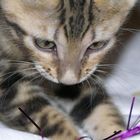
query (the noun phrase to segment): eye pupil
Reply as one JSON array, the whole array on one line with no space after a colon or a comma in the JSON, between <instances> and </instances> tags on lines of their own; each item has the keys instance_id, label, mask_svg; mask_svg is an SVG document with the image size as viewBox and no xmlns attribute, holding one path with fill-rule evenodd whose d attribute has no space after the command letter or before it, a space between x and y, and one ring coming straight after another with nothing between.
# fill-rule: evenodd
<instances>
[{"instance_id":1,"label":"eye pupil","mask_svg":"<svg viewBox=\"0 0 140 140\"><path fill-rule=\"evenodd\" d=\"M96 42L92 45L95 47L97 47L100 43L101 42Z\"/></svg>"},{"instance_id":2,"label":"eye pupil","mask_svg":"<svg viewBox=\"0 0 140 140\"><path fill-rule=\"evenodd\" d=\"M51 43L49 41L45 41L45 45L49 45Z\"/></svg>"},{"instance_id":3,"label":"eye pupil","mask_svg":"<svg viewBox=\"0 0 140 140\"><path fill-rule=\"evenodd\" d=\"M50 41L37 38L35 38L34 41L35 46L39 49L49 51L55 50L53 49L57 46L56 45L54 42Z\"/></svg>"},{"instance_id":4,"label":"eye pupil","mask_svg":"<svg viewBox=\"0 0 140 140\"><path fill-rule=\"evenodd\" d=\"M103 42L99 41L101 42L94 42L89 48L89 49L94 50L99 50L105 47L109 41L101 41Z\"/></svg>"}]
</instances>

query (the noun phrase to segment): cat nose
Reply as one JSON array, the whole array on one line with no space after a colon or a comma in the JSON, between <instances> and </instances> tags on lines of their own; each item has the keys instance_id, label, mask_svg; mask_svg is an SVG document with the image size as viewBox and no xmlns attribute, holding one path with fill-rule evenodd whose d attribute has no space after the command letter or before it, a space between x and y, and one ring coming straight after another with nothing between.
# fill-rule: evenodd
<instances>
[{"instance_id":1,"label":"cat nose","mask_svg":"<svg viewBox=\"0 0 140 140\"><path fill-rule=\"evenodd\" d=\"M77 84L79 80L78 79L76 75L73 71L69 70L67 71L62 75L60 79L59 78L60 83L67 85L73 85Z\"/></svg>"}]
</instances>

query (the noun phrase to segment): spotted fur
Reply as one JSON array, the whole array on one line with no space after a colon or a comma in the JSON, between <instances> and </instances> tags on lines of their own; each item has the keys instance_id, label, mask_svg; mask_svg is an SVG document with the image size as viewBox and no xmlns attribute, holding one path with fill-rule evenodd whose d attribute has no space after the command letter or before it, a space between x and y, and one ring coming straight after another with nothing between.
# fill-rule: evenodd
<instances>
[{"instance_id":1,"label":"spotted fur","mask_svg":"<svg viewBox=\"0 0 140 140\"><path fill-rule=\"evenodd\" d=\"M52 138L52 140L74 140L80 136L79 129L84 129L86 132L97 140L100 140L106 137L115 131L124 129L124 124L121 116L103 87L103 84L99 83L98 75L96 73L100 64L110 49L113 48L115 42L116 34L131 9L135 5L136 0L67 0L9 0L0 0L0 83L0 119L6 124L14 128L33 133L39 134L37 128L17 109L20 107L42 128L46 137ZM38 39L49 41L56 45L52 49L42 48L36 45Z\"/></svg>"}]
</instances>

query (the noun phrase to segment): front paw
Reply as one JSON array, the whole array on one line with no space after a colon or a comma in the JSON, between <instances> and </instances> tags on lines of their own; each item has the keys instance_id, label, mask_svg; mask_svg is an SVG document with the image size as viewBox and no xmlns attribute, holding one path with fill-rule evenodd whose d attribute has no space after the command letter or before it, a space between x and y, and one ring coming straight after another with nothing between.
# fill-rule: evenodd
<instances>
[{"instance_id":1,"label":"front paw","mask_svg":"<svg viewBox=\"0 0 140 140\"><path fill-rule=\"evenodd\" d=\"M56 134L51 137L52 140L77 140L79 136L79 135L77 131L73 125L69 122L64 122L62 123L61 123Z\"/></svg>"},{"instance_id":2,"label":"front paw","mask_svg":"<svg viewBox=\"0 0 140 140\"><path fill-rule=\"evenodd\" d=\"M50 107L47 112L46 117L45 115L43 121L42 126L44 126L43 132L45 133L44 135L52 140L77 140L79 136L78 130L75 127L75 126L71 120L66 116L64 114L57 111L53 108ZM46 124L44 123L47 122Z\"/></svg>"},{"instance_id":3,"label":"front paw","mask_svg":"<svg viewBox=\"0 0 140 140\"><path fill-rule=\"evenodd\" d=\"M121 126L114 125L110 126L112 125L108 126L104 127L106 126L103 127L101 126L94 128L94 133L92 130L92 137L96 140L102 140L106 139L111 136L120 131L124 131L125 129L125 128ZM120 139L115 139L118 140Z\"/></svg>"}]
</instances>

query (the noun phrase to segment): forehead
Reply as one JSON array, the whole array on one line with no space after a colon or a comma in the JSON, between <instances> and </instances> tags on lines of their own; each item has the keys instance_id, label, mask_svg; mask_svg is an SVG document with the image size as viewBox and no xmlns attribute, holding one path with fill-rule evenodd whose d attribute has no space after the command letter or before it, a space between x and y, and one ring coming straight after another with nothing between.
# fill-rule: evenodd
<instances>
[{"instance_id":1,"label":"forehead","mask_svg":"<svg viewBox=\"0 0 140 140\"><path fill-rule=\"evenodd\" d=\"M63 13L64 18L63 21L65 31L67 35L68 36L73 38L78 37L79 37L83 36L88 29L92 21L93 15L92 1L88 0L89 1L85 0L68 0L64 2Z\"/></svg>"},{"instance_id":2,"label":"forehead","mask_svg":"<svg viewBox=\"0 0 140 140\"><path fill-rule=\"evenodd\" d=\"M33 33L34 34L39 34L36 32L41 32L44 34L41 36L46 36L46 33L55 32L54 30L56 30L61 26L63 26L65 34L68 38L79 38L83 37L88 30L91 25L94 31L97 25L102 24L103 22L108 20L114 16L111 15L114 15L118 13L121 6L120 7L121 3L116 0L9 0L1 0L1 2L6 11L14 21L16 21L29 31ZM116 6L117 8L114 7Z\"/></svg>"}]
</instances>

